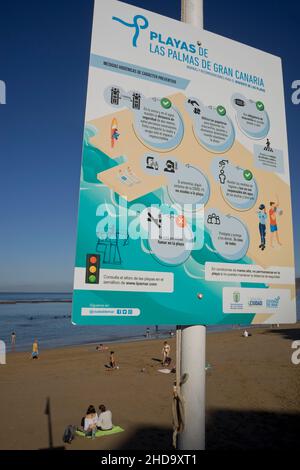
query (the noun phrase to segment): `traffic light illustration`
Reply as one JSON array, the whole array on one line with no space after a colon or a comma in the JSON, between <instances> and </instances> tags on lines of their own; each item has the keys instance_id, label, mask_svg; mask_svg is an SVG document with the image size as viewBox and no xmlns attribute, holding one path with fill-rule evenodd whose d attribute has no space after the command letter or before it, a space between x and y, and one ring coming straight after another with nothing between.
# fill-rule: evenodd
<instances>
[{"instance_id":1,"label":"traffic light illustration","mask_svg":"<svg viewBox=\"0 0 300 470\"><path fill-rule=\"evenodd\" d=\"M100 256L97 254L88 254L86 258L86 280L85 278L86 283L91 284L98 284L99 282L100 262Z\"/></svg>"}]
</instances>

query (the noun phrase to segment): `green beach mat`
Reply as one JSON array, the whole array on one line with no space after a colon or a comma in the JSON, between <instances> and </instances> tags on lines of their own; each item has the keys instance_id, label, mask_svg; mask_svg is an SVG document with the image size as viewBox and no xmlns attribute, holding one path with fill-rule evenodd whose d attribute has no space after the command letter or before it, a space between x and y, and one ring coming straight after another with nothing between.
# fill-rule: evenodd
<instances>
[{"instance_id":1,"label":"green beach mat","mask_svg":"<svg viewBox=\"0 0 300 470\"><path fill-rule=\"evenodd\" d=\"M95 435L95 437L100 437L108 435L116 434L124 431L124 429L119 426L114 426L111 430L105 431L98 430ZM76 433L76 435L81 436L79 437L91 438L91 436L85 436L85 433L82 431L77 430Z\"/></svg>"}]
</instances>

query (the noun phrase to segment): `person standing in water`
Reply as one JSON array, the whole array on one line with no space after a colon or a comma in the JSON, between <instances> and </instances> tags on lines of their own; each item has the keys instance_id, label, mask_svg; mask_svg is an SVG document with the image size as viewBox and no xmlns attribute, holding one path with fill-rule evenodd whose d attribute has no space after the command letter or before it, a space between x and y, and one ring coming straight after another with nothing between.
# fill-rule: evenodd
<instances>
[{"instance_id":1,"label":"person standing in water","mask_svg":"<svg viewBox=\"0 0 300 470\"><path fill-rule=\"evenodd\" d=\"M13 350L15 348L16 340L16 333L14 332L12 332L11 337L11 344Z\"/></svg>"}]
</instances>

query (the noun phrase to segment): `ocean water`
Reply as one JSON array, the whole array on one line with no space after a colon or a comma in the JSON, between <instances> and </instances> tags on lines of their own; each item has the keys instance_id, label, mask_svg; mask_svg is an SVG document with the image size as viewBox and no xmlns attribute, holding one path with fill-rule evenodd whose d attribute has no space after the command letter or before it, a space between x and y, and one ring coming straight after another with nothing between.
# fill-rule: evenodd
<instances>
[{"instance_id":1,"label":"ocean water","mask_svg":"<svg viewBox=\"0 0 300 470\"><path fill-rule=\"evenodd\" d=\"M0 293L0 302L17 301L21 303L0 304L0 340L5 341L8 351L10 351L11 333L16 332L16 346L15 350L20 351L27 350L31 350L33 339L38 338L40 350L64 346L92 343L111 342L144 339L146 331L146 326L126 326L122 327L100 326L74 326L71 322L71 310L72 306L71 302L65 302L72 299L72 294L52 294L47 293L31 294L14 293L6 294ZM175 326L163 325L158 326L158 337L162 337L167 336L170 330L174 330ZM151 336L156 337L155 326L149 326Z\"/></svg>"},{"instance_id":2,"label":"ocean water","mask_svg":"<svg viewBox=\"0 0 300 470\"><path fill-rule=\"evenodd\" d=\"M11 332L15 332L17 337L16 346L17 351L31 350L33 339L38 338L40 350L50 348L91 343L113 342L145 339L146 326L125 326L121 327L103 326L74 326L71 322L71 302L72 294L28 293L24 294L20 293L6 294L0 293L0 302L7 301L17 301L21 303L0 304L0 339L6 343L7 348L10 352L10 344ZM151 337L163 337L168 336L170 330L175 331L175 325L158 325L158 335L154 326L149 325ZM230 325L215 327L208 327L208 332L230 329ZM297 316L300 321L300 290L297 294Z\"/></svg>"}]
</instances>

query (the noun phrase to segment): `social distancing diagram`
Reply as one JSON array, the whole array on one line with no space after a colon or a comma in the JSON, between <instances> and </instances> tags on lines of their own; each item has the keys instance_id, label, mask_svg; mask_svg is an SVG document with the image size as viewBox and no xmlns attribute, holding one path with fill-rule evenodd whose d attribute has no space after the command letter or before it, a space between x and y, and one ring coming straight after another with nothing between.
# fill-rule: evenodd
<instances>
[{"instance_id":1,"label":"social distancing diagram","mask_svg":"<svg viewBox=\"0 0 300 470\"><path fill-rule=\"evenodd\" d=\"M75 269L73 319L75 323L96 324L106 323L127 324L247 323L294 321L294 265L288 160L279 62L261 52L205 32L200 46L196 31L176 22L145 12L148 26L136 33L134 45L126 28L120 29L116 21L111 25L111 17L130 17L135 9L113 1L100 13L104 1L97 0L95 11L82 163L77 252ZM123 38L124 51L120 53L108 39L101 45L101 28L105 34ZM232 67L214 67L213 58L219 56L219 50ZM174 31L176 41L155 32L151 28ZM92 267L86 263L94 256L97 261L97 276L88 272ZM278 286L286 288L277 301L271 302ZM187 49L178 56L167 52L171 47ZM161 41L160 46L146 48L149 41ZM241 72L247 63L252 64L253 70ZM247 53L252 60L244 62ZM219 76L226 70L226 76Z\"/></svg>"}]
</instances>

